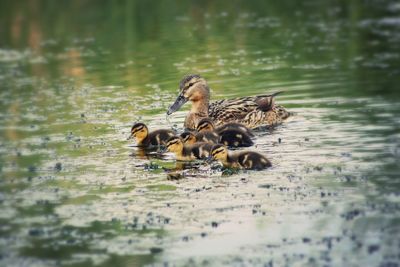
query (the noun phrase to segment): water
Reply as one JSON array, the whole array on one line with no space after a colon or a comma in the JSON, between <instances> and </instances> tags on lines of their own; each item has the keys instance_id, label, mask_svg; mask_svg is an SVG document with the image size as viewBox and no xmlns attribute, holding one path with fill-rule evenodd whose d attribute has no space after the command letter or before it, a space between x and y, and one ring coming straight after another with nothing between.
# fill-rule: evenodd
<instances>
[{"instance_id":1,"label":"water","mask_svg":"<svg viewBox=\"0 0 400 267\"><path fill-rule=\"evenodd\" d=\"M308 0L297 3L290 1L185 2L121 1L117 2L73 1L63 3L52 1L0 2L0 176L0 266L140 266L148 264L256 266L399 266L400 228L400 96L398 87L400 74L400 5L395 1L325 2ZM133 121L144 121L152 129L176 126L182 130L182 123L189 104L166 121L165 112L176 97L179 79L187 73L199 73L209 81L214 99L253 95L285 90L276 101L296 114L276 129L258 131L255 149L267 155L274 165L270 170L225 175L202 164L184 168L169 155L141 152L126 140ZM168 175L176 169L179 175Z\"/></svg>"}]
</instances>

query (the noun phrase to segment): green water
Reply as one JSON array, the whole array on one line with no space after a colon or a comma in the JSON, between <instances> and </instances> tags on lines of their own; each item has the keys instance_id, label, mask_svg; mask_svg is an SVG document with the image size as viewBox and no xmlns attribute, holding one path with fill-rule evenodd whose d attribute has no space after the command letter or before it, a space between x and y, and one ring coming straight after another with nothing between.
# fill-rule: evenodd
<instances>
[{"instance_id":1,"label":"green water","mask_svg":"<svg viewBox=\"0 0 400 267\"><path fill-rule=\"evenodd\" d=\"M141 266L147 264L253 266L399 266L400 226L400 4L396 1L283 1L0 1L0 266ZM203 164L183 167L170 156L139 151L126 140L133 122L144 121L151 129L168 128L176 124L179 131L189 104L166 120L165 112L176 97L179 80L187 73L198 73L208 80L214 99L261 94L284 90L276 101L295 114L288 121L272 130L257 132L256 146L252 148L267 155L274 165L270 170L226 175ZM179 175L171 176L168 172L175 169Z\"/></svg>"}]
</instances>

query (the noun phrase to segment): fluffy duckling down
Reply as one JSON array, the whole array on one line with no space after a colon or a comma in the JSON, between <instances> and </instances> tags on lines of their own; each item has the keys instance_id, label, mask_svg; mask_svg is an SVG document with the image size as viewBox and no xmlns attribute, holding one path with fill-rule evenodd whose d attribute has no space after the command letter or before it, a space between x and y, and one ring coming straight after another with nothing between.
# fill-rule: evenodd
<instances>
[{"instance_id":1,"label":"fluffy duckling down","mask_svg":"<svg viewBox=\"0 0 400 267\"><path fill-rule=\"evenodd\" d=\"M137 123L133 125L131 129L131 133L127 140L129 140L134 138L135 139L138 146L146 147L153 146L158 146L165 145L168 139L175 135L174 131L167 129L161 129L150 132L149 131L148 127L143 123Z\"/></svg>"},{"instance_id":2,"label":"fluffy duckling down","mask_svg":"<svg viewBox=\"0 0 400 267\"><path fill-rule=\"evenodd\" d=\"M166 150L175 154L177 160L188 161L199 159L205 159L210 156L210 152L214 144L210 143L203 142L199 142L192 145L185 145L180 137L175 136L167 140L166 146Z\"/></svg>"},{"instance_id":3,"label":"fluffy duckling down","mask_svg":"<svg viewBox=\"0 0 400 267\"><path fill-rule=\"evenodd\" d=\"M218 144L220 140L220 136L217 133L209 131L200 133L199 132L195 132L185 131L180 136L185 144L192 145L198 142L204 142L209 143Z\"/></svg>"},{"instance_id":4,"label":"fluffy duckling down","mask_svg":"<svg viewBox=\"0 0 400 267\"><path fill-rule=\"evenodd\" d=\"M226 123L220 126L214 128L217 133L220 133L224 131L224 130L235 129L239 130L245 133L250 137L252 138L255 137L253 131L244 125L240 123L233 122L227 123Z\"/></svg>"},{"instance_id":5,"label":"fluffy duckling down","mask_svg":"<svg viewBox=\"0 0 400 267\"><path fill-rule=\"evenodd\" d=\"M196 128L200 135L209 135L212 133L219 136L219 139L217 143L221 143L227 146L234 147L245 147L252 146L254 143L252 139L253 134L250 129L238 123L229 123L217 128L216 129L211 119L205 118L200 120ZM197 140L200 139L196 136Z\"/></svg>"},{"instance_id":6,"label":"fluffy duckling down","mask_svg":"<svg viewBox=\"0 0 400 267\"><path fill-rule=\"evenodd\" d=\"M261 170L272 166L271 162L267 158L261 154L257 152L251 151L245 151L229 152L226 146L220 144L216 144L218 145L214 145L211 151L211 157L216 160L220 162L223 166L227 168L242 169L257 170Z\"/></svg>"}]
</instances>

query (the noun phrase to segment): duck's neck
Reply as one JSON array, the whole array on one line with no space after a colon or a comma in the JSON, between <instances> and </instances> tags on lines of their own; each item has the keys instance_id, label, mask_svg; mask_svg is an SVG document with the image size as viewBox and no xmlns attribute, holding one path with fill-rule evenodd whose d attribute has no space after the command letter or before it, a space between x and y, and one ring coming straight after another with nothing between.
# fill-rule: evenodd
<instances>
[{"instance_id":1,"label":"duck's neck","mask_svg":"<svg viewBox=\"0 0 400 267\"><path fill-rule=\"evenodd\" d=\"M196 129L198 123L200 119L204 118L208 118L209 114L208 107L209 109L209 89L206 85L202 87L195 93L190 97L191 104L191 109L189 113L187 114L184 125L185 125L185 128L192 129Z\"/></svg>"},{"instance_id":2,"label":"duck's neck","mask_svg":"<svg viewBox=\"0 0 400 267\"><path fill-rule=\"evenodd\" d=\"M194 113L199 115L203 117L208 117L209 99L205 98L200 99L195 101L192 101L191 113Z\"/></svg>"}]
</instances>

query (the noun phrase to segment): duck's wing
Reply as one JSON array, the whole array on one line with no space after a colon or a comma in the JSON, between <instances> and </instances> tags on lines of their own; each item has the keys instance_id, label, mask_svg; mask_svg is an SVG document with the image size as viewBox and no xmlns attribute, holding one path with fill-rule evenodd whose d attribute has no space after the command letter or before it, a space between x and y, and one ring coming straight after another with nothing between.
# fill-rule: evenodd
<instances>
[{"instance_id":1,"label":"duck's wing","mask_svg":"<svg viewBox=\"0 0 400 267\"><path fill-rule=\"evenodd\" d=\"M223 100L217 101L210 104L209 109L209 117L213 118L215 122L216 121L224 121L226 122L239 120L246 116L247 113L256 108L257 108L258 104L254 100L256 99L253 97L246 97L244 98L239 98Z\"/></svg>"},{"instance_id":2,"label":"duck's wing","mask_svg":"<svg viewBox=\"0 0 400 267\"><path fill-rule=\"evenodd\" d=\"M234 121L239 121L246 117L248 114L256 109L266 112L272 109L274 105L273 97L282 92L278 92L273 94L253 96L251 97L246 97L216 101L211 103L209 107L209 117L213 118L217 122L221 121L225 122Z\"/></svg>"},{"instance_id":3,"label":"duck's wing","mask_svg":"<svg viewBox=\"0 0 400 267\"><path fill-rule=\"evenodd\" d=\"M275 100L274 102L275 96L276 96L282 93L284 91L279 91L272 94L256 96L254 101L258 104L258 108L263 111L266 112L274 108L275 104Z\"/></svg>"}]
</instances>

